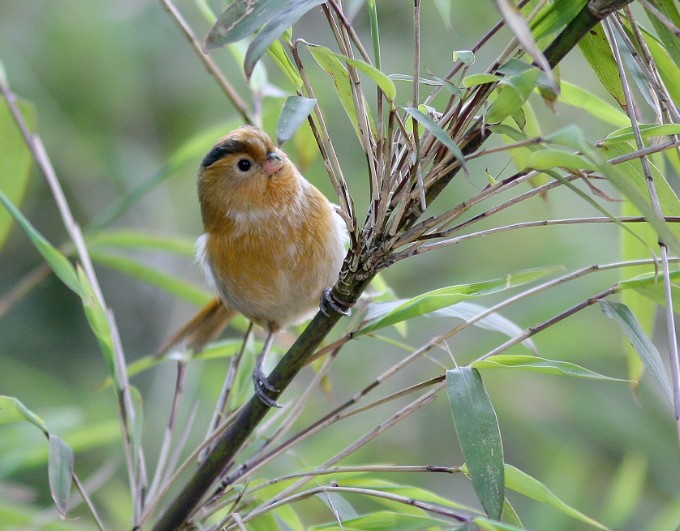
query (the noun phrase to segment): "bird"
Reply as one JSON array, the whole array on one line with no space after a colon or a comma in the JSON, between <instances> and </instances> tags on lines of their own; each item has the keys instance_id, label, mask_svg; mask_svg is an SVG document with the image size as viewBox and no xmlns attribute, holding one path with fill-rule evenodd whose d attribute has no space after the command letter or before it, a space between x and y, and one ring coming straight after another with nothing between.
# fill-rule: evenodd
<instances>
[{"instance_id":1,"label":"bird","mask_svg":"<svg viewBox=\"0 0 680 531\"><path fill-rule=\"evenodd\" d=\"M268 134L257 127L245 125L230 132L218 140L202 161L198 173L197 188L204 233L196 241L196 256L207 282L217 296L203 308L158 351L163 354L181 341L195 352L199 351L220 332L237 311L264 329L267 336L253 372L256 395L268 406L278 407L277 403L264 393L264 389L275 392L263 372L263 366L276 333L289 326L303 322L320 309L327 314L330 308L344 315L350 313L344 304L331 295L331 287L336 283L345 255L346 225L336 209L318 189L305 179L283 150L276 146Z\"/></svg>"}]
</instances>

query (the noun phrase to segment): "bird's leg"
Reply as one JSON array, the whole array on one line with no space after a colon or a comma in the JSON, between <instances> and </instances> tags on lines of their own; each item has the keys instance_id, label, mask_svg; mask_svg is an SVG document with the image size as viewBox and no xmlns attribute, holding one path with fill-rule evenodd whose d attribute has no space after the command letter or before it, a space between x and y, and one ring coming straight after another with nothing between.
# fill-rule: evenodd
<instances>
[{"instance_id":1,"label":"bird's leg","mask_svg":"<svg viewBox=\"0 0 680 531\"><path fill-rule=\"evenodd\" d=\"M274 339L275 332L270 331L265 341L263 349L257 359L255 368L252 375L255 389L255 393L262 402L270 407L282 407L277 402L265 394L263 388L273 392L277 392L277 389L270 385L262 369L265 361Z\"/></svg>"},{"instance_id":2,"label":"bird's leg","mask_svg":"<svg viewBox=\"0 0 680 531\"><path fill-rule=\"evenodd\" d=\"M332 288L326 288L323 292L320 301L320 309L324 315L329 316L329 307L339 314L346 316L351 315L350 305L343 301L339 300L333 295Z\"/></svg>"}]
</instances>

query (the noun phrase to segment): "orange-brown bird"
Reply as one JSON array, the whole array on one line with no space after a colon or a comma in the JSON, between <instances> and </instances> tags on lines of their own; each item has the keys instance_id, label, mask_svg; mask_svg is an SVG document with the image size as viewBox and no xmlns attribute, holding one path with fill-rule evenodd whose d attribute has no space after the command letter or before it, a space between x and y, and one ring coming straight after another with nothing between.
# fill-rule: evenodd
<instances>
[{"instance_id":1,"label":"orange-brown bird","mask_svg":"<svg viewBox=\"0 0 680 531\"><path fill-rule=\"evenodd\" d=\"M343 220L322 193L305 179L283 151L279 149L265 132L252 126L241 126L220 139L202 161L198 174L197 187L205 233L197 239L196 252L208 283L218 296L167 342L160 354L181 341L196 352L217 335L237 311L265 329L268 335L253 374L257 396L271 407L278 404L263 393L263 387L273 391L261 369L276 332L289 325L299 323L310 317L321 307L325 313L328 304L336 311L346 313L330 296L330 288L337 280L345 253L344 243L346 230Z\"/></svg>"}]
</instances>

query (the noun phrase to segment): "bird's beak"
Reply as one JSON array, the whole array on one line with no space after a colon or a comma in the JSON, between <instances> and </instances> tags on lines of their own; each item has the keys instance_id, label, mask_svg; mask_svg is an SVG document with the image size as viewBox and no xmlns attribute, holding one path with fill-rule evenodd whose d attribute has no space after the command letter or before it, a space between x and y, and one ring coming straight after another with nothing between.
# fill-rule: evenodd
<instances>
[{"instance_id":1,"label":"bird's beak","mask_svg":"<svg viewBox=\"0 0 680 531\"><path fill-rule=\"evenodd\" d=\"M272 175L276 172L280 170L283 164L283 160L280 155L274 152L268 152L264 162L263 167L268 176Z\"/></svg>"}]
</instances>

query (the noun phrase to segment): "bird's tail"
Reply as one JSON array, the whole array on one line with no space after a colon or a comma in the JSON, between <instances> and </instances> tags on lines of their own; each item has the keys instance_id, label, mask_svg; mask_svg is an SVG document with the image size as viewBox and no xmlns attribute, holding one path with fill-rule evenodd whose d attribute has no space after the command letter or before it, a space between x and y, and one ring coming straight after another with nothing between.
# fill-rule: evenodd
<instances>
[{"instance_id":1,"label":"bird's tail","mask_svg":"<svg viewBox=\"0 0 680 531\"><path fill-rule=\"evenodd\" d=\"M196 353L202 351L206 344L218 336L219 334L236 314L234 309L222 303L219 298L215 298L205 306L186 324L179 330L163 345L156 352L153 357L159 357L165 355L174 347L182 343L184 347L190 349Z\"/></svg>"}]
</instances>

